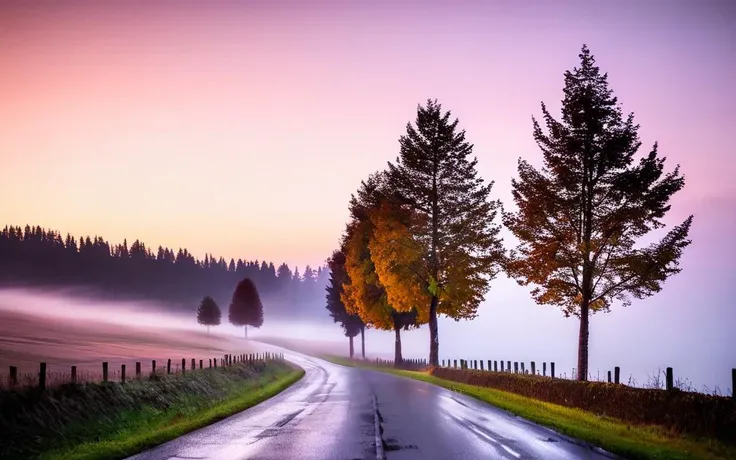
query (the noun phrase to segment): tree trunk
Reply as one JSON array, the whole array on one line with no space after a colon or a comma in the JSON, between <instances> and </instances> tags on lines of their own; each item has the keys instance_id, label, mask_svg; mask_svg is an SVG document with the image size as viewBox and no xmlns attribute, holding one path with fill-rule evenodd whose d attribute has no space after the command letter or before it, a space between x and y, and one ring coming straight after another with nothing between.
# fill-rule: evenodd
<instances>
[{"instance_id":1,"label":"tree trunk","mask_svg":"<svg viewBox=\"0 0 736 460\"><path fill-rule=\"evenodd\" d=\"M248 337L248 332L247 325L245 325L244 328L244 336L246 340Z\"/></svg>"},{"instance_id":2,"label":"tree trunk","mask_svg":"<svg viewBox=\"0 0 736 460\"><path fill-rule=\"evenodd\" d=\"M365 359L365 338L364 334L365 328L363 327L361 327L361 348L362 358Z\"/></svg>"},{"instance_id":3,"label":"tree trunk","mask_svg":"<svg viewBox=\"0 0 736 460\"><path fill-rule=\"evenodd\" d=\"M429 366L438 366L439 364L438 356L439 348L437 313L437 309L438 299L436 295L433 295L430 306L429 324L430 334L430 347Z\"/></svg>"},{"instance_id":4,"label":"tree trunk","mask_svg":"<svg viewBox=\"0 0 736 460\"><path fill-rule=\"evenodd\" d=\"M402 352L400 327L394 322L395 340L395 356L394 361L395 367L400 367L403 361Z\"/></svg>"},{"instance_id":5,"label":"tree trunk","mask_svg":"<svg viewBox=\"0 0 736 460\"><path fill-rule=\"evenodd\" d=\"M350 359L353 359L354 353L354 347L353 340L353 336L350 336L349 339L349 353Z\"/></svg>"},{"instance_id":6,"label":"tree trunk","mask_svg":"<svg viewBox=\"0 0 736 460\"><path fill-rule=\"evenodd\" d=\"M589 306L587 301L584 301L581 307L578 351L577 380L586 382L588 373L588 352L589 330Z\"/></svg>"}]
</instances>

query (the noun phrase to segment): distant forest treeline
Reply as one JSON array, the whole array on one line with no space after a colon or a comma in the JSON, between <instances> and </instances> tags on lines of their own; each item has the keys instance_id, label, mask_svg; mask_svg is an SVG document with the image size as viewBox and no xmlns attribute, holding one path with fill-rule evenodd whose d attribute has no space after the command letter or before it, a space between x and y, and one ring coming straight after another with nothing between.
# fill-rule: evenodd
<instances>
[{"instance_id":1,"label":"distant forest treeline","mask_svg":"<svg viewBox=\"0 0 736 460\"><path fill-rule=\"evenodd\" d=\"M185 249L174 250L160 246L154 251L138 239L128 246L127 239L121 244L111 244L99 236L77 238L69 234L64 237L57 231L26 225L25 228L7 225L0 233L0 285L24 285L58 287L82 286L94 289L103 297L122 300L133 299L150 299L169 304L172 310L194 311L205 294L213 297L225 312L238 282L247 277L253 280L264 301L265 316L297 318L324 317L324 293L329 275L326 268L320 266L315 270L307 265L300 274L298 267L293 270L285 263L277 267L271 262L217 258L208 253L203 260L196 258Z\"/></svg>"}]
</instances>

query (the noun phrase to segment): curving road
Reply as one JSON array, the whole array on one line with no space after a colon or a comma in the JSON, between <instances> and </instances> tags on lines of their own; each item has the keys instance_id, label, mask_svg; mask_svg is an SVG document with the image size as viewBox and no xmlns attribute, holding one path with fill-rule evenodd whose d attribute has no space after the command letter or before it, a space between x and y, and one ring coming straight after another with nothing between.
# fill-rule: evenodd
<instances>
[{"instance_id":1,"label":"curving road","mask_svg":"<svg viewBox=\"0 0 736 460\"><path fill-rule=\"evenodd\" d=\"M282 351L288 360L304 368L306 372L304 378L277 396L243 412L134 456L128 460L185 460L198 459L237 460L314 460L489 459L532 460L610 459L617 457L600 449L564 436L484 403L430 384L373 371L345 367L270 345L263 345L263 350Z\"/></svg>"}]
</instances>

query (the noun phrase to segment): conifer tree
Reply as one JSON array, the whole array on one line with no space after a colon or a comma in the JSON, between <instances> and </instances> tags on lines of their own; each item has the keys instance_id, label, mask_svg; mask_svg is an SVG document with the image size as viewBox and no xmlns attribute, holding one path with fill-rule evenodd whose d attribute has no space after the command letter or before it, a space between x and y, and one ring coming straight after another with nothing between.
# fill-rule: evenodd
<instances>
[{"instance_id":1,"label":"conifer tree","mask_svg":"<svg viewBox=\"0 0 736 460\"><path fill-rule=\"evenodd\" d=\"M459 130L457 118L452 122L450 111L442 113L442 106L436 101L428 100L425 106L418 106L415 124L407 123L406 134L400 137L400 153L396 164L389 163L388 176L390 188L400 202L407 206L413 216L407 229L414 246L421 248L421 259L424 263L415 274L414 283L429 295L429 304L418 308L427 312L430 332L430 365L438 365L439 341L437 318L440 313L456 320L475 318L478 307L489 287L490 280L495 277L503 257L503 249L498 235L499 227L493 222L501 203L489 199L492 183L485 184L477 173L477 158L472 157L473 145L465 141L465 130ZM393 260L393 266L402 265L402 260ZM383 254L392 254L391 247L387 247ZM392 288L381 280L387 290Z\"/></svg>"},{"instance_id":2,"label":"conifer tree","mask_svg":"<svg viewBox=\"0 0 736 460\"><path fill-rule=\"evenodd\" d=\"M346 279L345 264L345 256L343 250L335 250L327 262L330 272L330 276L326 290L326 307L335 323L339 323L343 329L345 336L349 338L349 355L352 360L354 354L354 337L363 330L365 326L359 316L348 313L342 300L343 288Z\"/></svg>"},{"instance_id":3,"label":"conifer tree","mask_svg":"<svg viewBox=\"0 0 736 460\"><path fill-rule=\"evenodd\" d=\"M614 300L628 306L633 298L641 299L658 292L666 278L679 272L678 261L687 244L692 215L670 230L662 239L647 246L637 246L637 241L651 231L664 227L662 219L670 208L669 199L685 185L677 166L672 172L664 172L664 158L659 157L656 143L647 155L635 158L641 144L633 115L624 116L608 84L607 74L602 74L588 48L584 45L580 54L580 67L566 72L561 120L556 120L542 103L542 110L546 132L534 118L533 123L535 139L542 152L543 166L538 169L520 158L518 166L519 178L512 181L513 197L519 211L504 215L504 221L520 242L510 259L506 270L522 285L535 285L532 294L536 303L560 306L565 316L575 315L580 319L578 351L577 380L587 380L588 371L589 315L599 311L608 311Z\"/></svg>"},{"instance_id":4,"label":"conifer tree","mask_svg":"<svg viewBox=\"0 0 736 460\"><path fill-rule=\"evenodd\" d=\"M204 297L197 310L197 317L198 323L207 326L207 332L209 335L209 329L211 325L219 325L221 322L221 312L219 307L211 297L208 296Z\"/></svg>"},{"instance_id":5,"label":"conifer tree","mask_svg":"<svg viewBox=\"0 0 736 460\"><path fill-rule=\"evenodd\" d=\"M262 327L263 321L263 306L255 285L251 279L245 278L236 286L229 309L229 319L230 323L236 326L244 326L244 333L246 339L247 337L247 328L249 325L256 328Z\"/></svg>"}]
</instances>

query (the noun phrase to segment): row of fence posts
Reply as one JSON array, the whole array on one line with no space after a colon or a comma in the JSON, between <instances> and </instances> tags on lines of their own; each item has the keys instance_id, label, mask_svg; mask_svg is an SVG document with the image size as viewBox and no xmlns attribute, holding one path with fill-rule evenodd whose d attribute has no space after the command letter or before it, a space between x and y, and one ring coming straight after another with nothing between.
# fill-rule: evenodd
<instances>
[{"instance_id":1,"label":"row of fence posts","mask_svg":"<svg viewBox=\"0 0 736 460\"><path fill-rule=\"evenodd\" d=\"M217 368L219 363L220 367L227 367L237 363L252 365L258 362L273 361L284 361L283 353L267 353L238 354L238 355L227 354L220 358L209 358L209 368ZM44 390L47 385L47 363L41 362L39 367L38 382L38 388ZM18 368L15 366L10 366L8 380L10 386L13 387L18 384ZM102 382L109 382L109 367L108 362L102 362ZM74 384L78 382L76 365L71 366L70 382ZM120 382L125 384L126 378L126 365L122 364L120 370ZM136 379L141 379L141 362L135 362L135 375ZM152 359L151 371L151 375L157 375L157 361ZM172 360L168 359L166 365L166 374L172 374ZM181 359L181 373L185 373L187 361L185 357ZM192 357L190 370L197 370L197 361ZM199 359L199 370L204 369L204 359Z\"/></svg>"},{"instance_id":2,"label":"row of fence posts","mask_svg":"<svg viewBox=\"0 0 736 460\"><path fill-rule=\"evenodd\" d=\"M464 369L470 369L484 371L484 364L483 360L473 360L471 361L462 359L444 360L441 361L442 367L446 367ZM491 360L487 360L488 371L499 372L499 361L500 363L500 372L511 372L511 361L506 361L506 369L504 369L504 361ZM513 362L513 373L530 374L537 375L536 364L533 360L530 364L531 369L530 372L526 370L524 362ZM665 374L665 389L669 391L674 390L674 376L672 367L667 367ZM615 366L613 373L609 370L607 372L607 383L620 384L620 367ZM732 397L736 400L736 367L732 371ZM550 377L555 379L555 363L550 361ZM543 361L541 376L547 376L547 363Z\"/></svg>"},{"instance_id":3,"label":"row of fence posts","mask_svg":"<svg viewBox=\"0 0 736 460\"><path fill-rule=\"evenodd\" d=\"M401 362L401 367L413 367L417 368L426 367L428 363L426 359L403 359ZM393 367L395 363L394 360L388 360L376 358L374 363L378 366L384 366Z\"/></svg>"}]
</instances>

